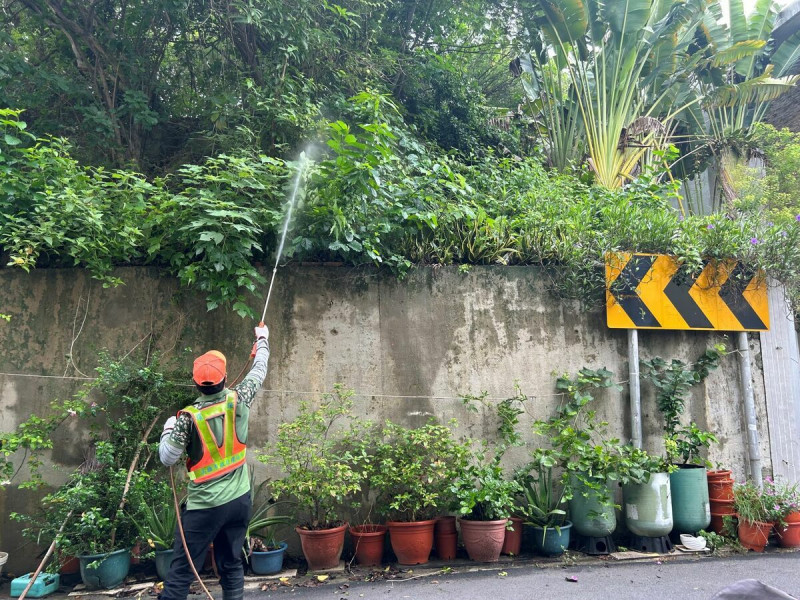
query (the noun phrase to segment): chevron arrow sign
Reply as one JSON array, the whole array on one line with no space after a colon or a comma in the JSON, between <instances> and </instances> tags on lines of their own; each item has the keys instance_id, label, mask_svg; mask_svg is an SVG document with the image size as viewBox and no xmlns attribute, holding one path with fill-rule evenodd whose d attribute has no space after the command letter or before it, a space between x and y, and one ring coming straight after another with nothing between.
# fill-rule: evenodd
<instances>
[{"instance_id":1,"label":"chevron arrow sign","mask_svg":"<svg viewBox=\"0 0 800 600\"><path fill-rule=\"evenodd\" d=\"M700 274L690 275L680 270L674 257L663 255L621 253L607 253L605 259L606 279L607 323L609 328L642 329L749 331L769 330L769 323L766 279L763 274L750 271L734 260L706 260Z\"/></svg>"}]
</instances>

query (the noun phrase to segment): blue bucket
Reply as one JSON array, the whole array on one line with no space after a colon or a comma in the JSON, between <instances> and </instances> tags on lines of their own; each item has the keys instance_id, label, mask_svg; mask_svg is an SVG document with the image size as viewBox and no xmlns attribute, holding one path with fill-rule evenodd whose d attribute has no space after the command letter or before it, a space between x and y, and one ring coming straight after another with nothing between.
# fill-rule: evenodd
<instances>
[{"instance_id":1,"label":"blue bucket","mask_svg":"<svg viewBox=\"0 0 800 600\"><path fill-rule=\"evenodd\" d=\"M281 542L278 549L265 552L252 552L250 559L251 568L254 573L260 575L269 575L279 573L282 568L284 553L288 546L287 542Z\"/></svg>"},{"instance_id":2,"label":"blue bucket","mask_svg":"<svg viewBox=\"0 0 800 600\"><path fill-rule=\"evenodd\" d=\"M79 556L81 577L88 590L107 589L114 588L123 582L128 573L130 566L130 549L124 549L109 553ZM88 566L97 561L97 566Z\"/></svg>"}]
</instances>

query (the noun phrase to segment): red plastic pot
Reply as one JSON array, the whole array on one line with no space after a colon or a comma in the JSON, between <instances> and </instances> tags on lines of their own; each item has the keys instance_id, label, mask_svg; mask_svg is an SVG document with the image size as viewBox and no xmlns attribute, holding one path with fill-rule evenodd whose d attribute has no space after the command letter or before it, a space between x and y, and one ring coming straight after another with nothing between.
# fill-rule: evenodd
<instances>
[{"instance_id":1,"label":"red plastic pot","mask_svg":"<svg viewBox=\"0 0 800 600\"><path fill-rule=\"evenodd\" d=\"M406 565L422 564L428 562L433 545L435 519L412 522L387 522L391 545L399 564Z\"/></svg>"},{"instance_id":2,"label":"red plastic pot","mask_svg":"<svg viewBox=\"0 0 800 600\"><path fill-rule=\"evenodd\" d=\"M338 567L344 544L345 532L349 525L345 524L335 528L319 530L308 530L297 527L296 531L300 537L302 551L308 563L308 571L314 571L334 568Z\"/></svg>"},{"instance_id":3,"label":"red plastic pot","mask_svg":"<svg viewBox=\"0 0 800 600\"><path fill-rule=\"evenodd\" d=\"M455 558L457 553L458 532L454 531L450 532L444 532L434 531L434 539L437 557L441 560L451 560Z\"/></svg>"},{"instance_id":4,"label":"red plastic pot","mask_svg":"<svg viewBox=\"0 0 800 600\"><path fill-rule=\"evenodd\" d=\"M479 521L460 519L462 537L468 556L476 562L498 562L505 538L507 519L487 521Z\"/></svg>"},{"instance_id":5,"label":"red plastic pot","mask_svg":"<svg viewBox=\"0 0 800 600\"><path fill-rule=\"evenodd\" d=\"M752 522L740 520L738 526L738 537L741 544L745 547L753 550L756 552L763 552L768 540L769 533L774 525L770 522Z\"/></svg>"},{"instance_id":6,"label":"red plastic pot","mask_svg":"<svg viewBox=\"0 0 800 600\"><path fill-rule=\"evenodd\" d=\"M707 470L707 478L709 482L714 481L726 479L732 479L732 470Z\"/></svg>"},{"instance_id":7,"label":"red plastic pot","mask_svg":"<svg viewBox=\"0 0 800 600\"><path fill-rule=\"evenodd\" d=\"M787 523L800 523L800 511L795 511L790 513L783 519Z\"/></svg>"},{"instance_id":8,"label":"red plastic pot","mask_svg":"<svg viewBox=\"0 0 800 600\"><path fill-rule=\"evenodd\" d=\"M709 501L710 506L710 510L711 514L722 515L732 515L736 514L733 500L713 500L713 499Z\"/></svg>"},{"instance_id":9,"label":"red plastic pot","mask_svg":"<svg viewBox=\"0 0 800 600\"><path fill-rule=\"evenodd\" d=\"M734 499L733 490L734 481L731 479L720 479L718 480L708 482L709 499L719 501L730 501Z\"/></svg>"},{"instance_id":10,"label":"red plastic pot","mask_svg":"<svg viewBox=\"0 0 800 600\"><path fill-rule=\"evenodd\" d=\"M780 547L791 548L800 547L800 521L795 522L787 522L787 526L780 526L776 527L776 530L778 537Z\"/></svg>"},{"instance_id":11,"label":"red plastic pot","mask_svg":"<svg viewBox=\"0 0 800 600\"><path fill-rule=\"evenodd\" d=\"M355 551L355 557L358 564L369 566L373 566L380 565L382 561L385 536L387 529L386 525L370 524L350 526L350 533L354 543Z\"/></svg>"},{"instance_id":12,"label":"red plastic pot","mask_svg":"<svg viewBox=\"0 0 800 600\"><path fill-rule=\"evenodd\" d=\"M79 559L75 556L64 556L60 558L60 563L59 572L64 575L69 575L78 573L80 569L80 563Z\"/></svg>"},{"instance_id":13,"label":"red plastic pot","mask_svg":"<svg viewBox=\"0 0 800 600\"><path fill-rule=\"evenodd\" d=\"M436 519L434 529L435 534L444 533L457 533L456 526L455 516L451 516L441 516Z\"/></svg>"},{"instance_id":14,"label":"red plastic pot","mask_svg":"<svg viewBox=\"0 0 800 600\"><path fill-rule=\"evenodd\" d=\"M522 540L523 520L518 517L511 517L512 529L506 529L505 534L504 542L501 550L501 554L513 555L515 556L520 554Z\"/></svg>"}]
</instances>

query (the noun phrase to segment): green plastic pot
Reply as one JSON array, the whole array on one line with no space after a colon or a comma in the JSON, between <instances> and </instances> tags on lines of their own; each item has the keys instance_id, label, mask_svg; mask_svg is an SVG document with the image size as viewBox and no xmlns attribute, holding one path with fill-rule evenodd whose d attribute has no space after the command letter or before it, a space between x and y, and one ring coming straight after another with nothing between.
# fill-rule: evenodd
<instances>
[{"instance_id":1,"label":"green plastic pot","mask_svg":"<svg viewBox=\"0 0 800 600\"><path fill-rule=\"evenodd\" d=\"M569 545L572 523L567 521L558 528L554 527L550 527L544 528L535 526L531 526L532 536L532 541L534 548L537 552L546 556L557 556L563 554Z\"/></svg>"},{"instance_id":2,"label":"green plastic pot","mask_svg":"<svg viewBox=\"0 0 800 600\"><path fill-rule=\"evenodd\" d=\"M711 513L709 499L707 475L705 467L696 465L679 465L678 470L670 474L670 486L673 521L673 530L679 533L687 533L694 534L703 529L707 529L711 521Z\"/></svg>"},{"instance_id":3,"label":"green plastic pot","mask_svg":"<svg viewBox=\"0 0 800 600\"><path fill-rule=\"evenodd\" d=\"M638 484L629 483L623 486L623 495L625 522L628 529L635 535L646 537L661 537L669 534L673 527L673 520L669 473L652 473L647 483Z\"/></svg>"},{"instance_id":4,"label":"green plastic pot","mask_svg":"<svg viewBox=\"0 0 800 600\"><path fill-rule=\"evenodd\" d=\"M174 549L169 549L165 550L159 550L155 552L155 562L157 574L162 581L165 580L169 571L174 554Z\"/></svg>"},{"instance_id":5,"label":"green plastic pot","mask_svg":"<svg viewBox=\"0 0 800 600\"><path fill-rule=\"evenodd\" d=\"M122 583L127 575L130 567L130 549L123 549L115 552L91 555L79 555L81 579L88 590L111 589Z\"/></svg>"},{"instance_id":6,"label":"green plastic pot","mask_svg":"<svg viewBox=\"0 0 800 600\"><path fill-rule=\"evenodd\" d=\"M570 516L575 532L581 535L589 537L604 537L612 534L616 527L616 516L613 504L613 494L610 486L610 482L606 482L607 498L612 500L610 505L602 502L603 492L587 487L573 476L571 480L573 489L573 495L569 503Z\"/></svg>"}]
</instances>

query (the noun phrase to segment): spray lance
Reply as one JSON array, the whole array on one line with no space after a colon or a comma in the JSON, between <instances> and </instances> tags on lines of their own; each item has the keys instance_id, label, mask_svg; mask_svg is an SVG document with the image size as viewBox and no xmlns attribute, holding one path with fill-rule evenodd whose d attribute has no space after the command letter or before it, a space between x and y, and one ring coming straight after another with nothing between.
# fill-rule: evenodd
<instances>
[{"instance_id":1,"label":"spray lance","mask_svg":"<svg viewBox=\"0 0 800 600\"><path fill-rule=\"evenodd\" d=\"M259 323L259 327L263 327L277 271L282 254L289 226L296 201L300 183L307 161L305 150L300 155L299 161L300 165L294 183L277 253L263 310ZM174 480L174 469L170 466L170 479L177 518L178 530L189 565L196 579L209 600L215 600L202 581L189 553L180 515L180 508ZM257 342L253 344L249 359L255 358ZM249 362L247 362L236 379L238 382Z\"/></svg>"}]
</instances>

